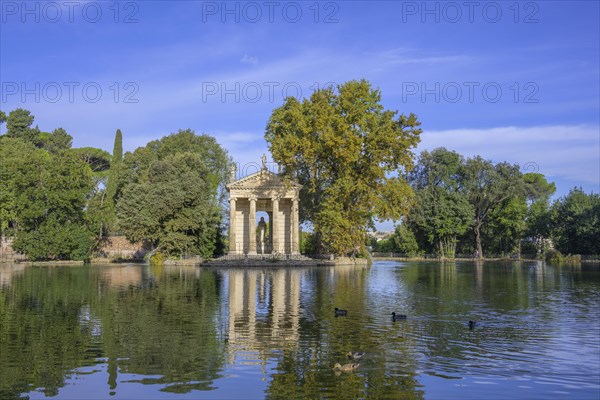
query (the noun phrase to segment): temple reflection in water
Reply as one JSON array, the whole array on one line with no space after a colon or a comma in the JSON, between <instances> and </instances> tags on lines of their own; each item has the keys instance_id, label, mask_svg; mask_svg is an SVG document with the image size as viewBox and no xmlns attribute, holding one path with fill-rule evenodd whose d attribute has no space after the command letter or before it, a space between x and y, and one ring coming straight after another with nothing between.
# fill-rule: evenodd
<instances>
[{"instance_id":1,"label":"temple reflection in water","mask_svg":"<svg viewBox=\"0 0 600 400\"><path fill-rule=\"evenodd\" d=\"M228 271L223 284L227 286L228 299L227 308L228 364L240 363L265 364L273 348L284 348L297 345L299 328L300 308L300 289L302 274L301 270L289 269L259 270L251 269L232 269ZM241 354L245 355L243 360L235 359ZM259 358L253 362L253 357Z\"/></svg>"}]
</instances>

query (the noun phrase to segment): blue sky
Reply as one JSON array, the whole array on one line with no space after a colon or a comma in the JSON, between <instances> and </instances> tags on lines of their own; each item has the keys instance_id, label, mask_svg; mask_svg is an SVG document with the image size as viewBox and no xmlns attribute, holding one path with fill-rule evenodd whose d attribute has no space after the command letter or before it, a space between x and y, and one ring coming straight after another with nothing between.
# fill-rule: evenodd
<instances>
[{"instance_id":1,"label":"blue sky","mask_svg":"<svg viewBox=\"0 0 600 400\"><path fill-rule=\"evenodd\" d=\"M0 109L7 112L20 106L33 112L42 131L62 127L74 136L74 146L95 146L111 151L115 129L122 129L126 151L183 128L214 135L240 165L260 161L260 155L268 150L262 136L272 109L281 105L286 94L307 97L315 87L364 77L381 90L386 108L418 114L424 132L417 152L443 146L469 156L479 154L491 160L517 162L527 171L539 171L557 184L559 196L567 193L572 186L581 186L587 191L600 192L600 9L598 1L454 1L221 2L177 1L66 2L0 1Z\"/></svg>"}]
</instances>

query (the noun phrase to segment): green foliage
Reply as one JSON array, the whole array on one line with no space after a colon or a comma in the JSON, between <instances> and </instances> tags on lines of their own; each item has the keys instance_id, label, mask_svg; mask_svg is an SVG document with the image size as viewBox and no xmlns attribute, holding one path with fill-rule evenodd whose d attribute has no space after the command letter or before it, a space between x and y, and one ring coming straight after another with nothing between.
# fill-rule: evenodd
<instances>
[{"instance_id":1,"label":"green foliage","mask_svg":"<svg viewBox=\"0 0 600 400\"><path fill-rule=\"evenodd\" d=\"M122 186L117 201L116 208L119 228L132 241L149 240L167 256L198 255L208 258L224 247L216 242L221 237L221 210L219 206L218 189L224 182L229 161L226 152L211 138L204 135L198 137L190 130L180 132L151 143L125 156L121 178Z\"/></svg>"},{"instance_id":2,"label":"green foliage","mask_svg":"<svg viewBox=\"0 0 600 400\"><path fill-rule=\"evenodd\" d=\"M88 260L91 251L94 245L90 232L84 225L60 222L53 218L49 218L40 223L37 229L27 231L19 232L13 244L15 250L27 255L31 260Z\"/></svg>"},{"instance_id":3,"label":"green foliage","mask_svg":"<svg viewBox=\"0 0 600 400\"><path fill-rule=\"evenodd\" d=\"M513 198L523 197L525 193L525 185L518 165L504 162L495 164L478 156L465 161L461 174L461 184L469 202L474 210L474 221L472 228L475 239L475 249L481 258L483 256L482 231L487 229L495 210L504 205ZM518 219L518 214L513 216Z\"/></svg>"},{"instance_id":4,"label":"green foliage","mask_svg":"<svg viewBox=\"0 0 600 400\"><path fill-rule=\"evenodd\" d=\"M567 196L563 197L554 203L551 210L552 216L552 238L557 249L563 253L578 254L600 254L600 195L596 194L586 194L579 188L573 188Z\"/></svg>"},{"instance_id":5,"label":"green foliage","mask_svg":"<svg viewBox=\"0 0 600 400\"><path fill-rule=\"evenodd\" d=\"M105 193L102 193L99 206L100 207L100 211L104 217L104 221L107 230L114 230L116 215L116 199L120 186L120 182L123 166L123 159L122 136L120 129L117 129L114 142L113 151L108 174Z\"/></svg>"},{"instance_id":6,"label":"green foliage","mask_svg":"<svg viewBox=\"0 0 600 400\"><path fill-rule=\"evenodd\" d=\"M394 234L392 238L395 248L398 252L403 253L411 257L417 256L420 253L418 244L415 236L413 232L404 224L400 224L396 226Z\"/></svg>"},{"instance_id":7,"label":"green foliage","mask_svg":"<svg viewBox=\"0 0 600 400\"><path fill-rule=\"evenodd\" d=\"M162 253L158 251L157 250L149 259L149 263L152 265L156 265L158 266L163 265L166 259L165 255Z\"/></svg>"},{"instance_id":8,"label":"green foliage","mask_svg":"<svg viewBox=\"0 0 600 400\"><path fill-rule=\"evenodd\" d=\"M528 201L533 202L543 199L548 199L554 194L556 190L556 185L552 182L548 182L543 174L537 173L527 173L523 175L523 180L525 184L525 188Z\"/></svg>"},{"instance_id":9,"label":"green foliage","mask_svg":"<svg viewBox=\"0 0 600 400\"><path fill-rule=\"evenodd\" d=\"M527 206L525 197L521 196L516 196L507 199L496 207L490 211L489 222L482 233L486 250L498 254L505 254L520 253L520 242L526 229Z\"/></svg>"},{"instance_id":10,"label":"green foliage","mask_svg":"<svg viewBox=\"0 0 600 400\"><path fill-rule=\"evenodd\" d=\"M463 235L471 225L474 217L474 208L469 202L465 192L461 190L461 169L464 165L464 160L458 153L441 148L437 148L430 153L426 151L422 152L415 168L409 175L409 179L415 189L417 194L415 207L411 211L408 223L421 239L423 247L433 249L441 257L454 257L456 249L457 237Z\"/></svg>"},{"instance_id":11,"label":"green foliage","mask_svg":"<svg viewBox=\"0 0 600 400\"><path fill-rule=\"evenodd\" d=\"M550 198L554 193L556 189L554 183L548 183L543 175L539 174L528 173L523 176L526 185L528 205L524 236L527 244L531 244L534 248L534 252L541 255L547 250L552 223L550 209Z\"/></svg>"},{"instance_id":12,"label":"green foliage","mask_svg":"<svg viewBox=\"0 0 600 400\"><path fill-rule=\"evenodd\" d=\"M301 232L300 245L300 250L301 254L317 254L318 250L317 235L313 232Z\"/></svg>"},{"instance_id":13,"label":"green foliage","mask_svg":"<svg viewBox=\"0 0 600 400\"><path fill-rule=\"evenodd\" d=\"M300 195L300 220L312 222L317 238L319 250L339 254L360 253L365 247L367 230L373 225L375 219L398 219L407 212L411 203L412 190L405 180L390 173L412 168L413 154L409 151L419 143L420 124L414 114L397 116L397 111L385 110L381 103L381 95L366 81L350 81L337 87L337 93L331 88L316 91L307 99L300 102L294 98L287 98L284 105L274 110L268 123L265 136L274 160L284 166L284 176L297 179L303 186Z\"/></svg>"},{"instance_id":14,"label":"green foliage","mask_svg":"<svg viewBox=\"0 0 600 400\"><path fill-rule=\"evenodd\" d=\"M38 135L38 141L37 146L45 149L51 153L56 153L70 149L72 145L72 136L67 133L63 128L57 128L52 133L42 132Z\"/></svg>"},{"instance_id":15,"label":"green foliage","mask_svg":"<svg viewBox=\"0 0 600 400\"><path fill-rule=\"evenodd\" d=\"M88 147L81 148L77 148L71 149L71 152L75 154L84 162L89 165L92 172L97 173L108 171L110 169L111 159L111 155L106 151L98 148Z\"/></svg>"},{"instance_id":16,"label":"green foliage","mask_svg":"<svg viewBox=\"0 0 600 400\"><path fill-rule=\"evenodd\" d=\"M73 154L67 152L56 155L50 154L44 150L36 149L24 154L20 163L16 165L13 177L15 228L16 238L14 244L15 250L22 252L32 259L87 259L91 248L91 236L84 223L85 198L92 188L93 182L89 167Z\"/></svg>"},{"instance_id":17,"label":"green foliage","mask_svg":"<svg viewBox=\"0 0 600 400\"><path fill-rule=\"evenodd\" d=\"M27 142L33 143L37 142L39 133L40 133L38 128L31 128L34 118L30 111L19 108L10 112L6 120L6 124L7 130L5 136L12 138L19 138Z\"/></svg>"},{"instance_id":18,"label":"green foliage","mask_svg":"<svg viewBox=\"0 0 600 400\"><path fill-rule=\"evenodd\" d=\"M17 171L25 161L31 158L36 149L33 144L24 141L20 139L3 137L0 141L0 235L9 235L13 233L16 224L17 216L17 198L16 187Z\"/></svg>"},{"instance_id":19,"label":"green foliage","mask_svg":"<svg viewBox=\"0 0 600 400\"><path fill-rule=\"evenodd\" d=\"M396 252L397 249L395 243L391 237L387 237L389 238L384 238L379 240L375 239L371 242L371 246L372 246L374 252L380 252L387 253Z\"/></svg>"},{"instance_id":20,"label":"green foliage","mask_svg":"<svg viewBox=\"0 0 600 400\"><path fill-rule=\"evenodd\" d=\"M121 174L123 159L122 134L119 128L116 132L115 137L114 144L110 169L106 191L107 203L112 207L114 207L114 203L117 192L118 183L120 178Z\"/></svg>"}]
</instances>

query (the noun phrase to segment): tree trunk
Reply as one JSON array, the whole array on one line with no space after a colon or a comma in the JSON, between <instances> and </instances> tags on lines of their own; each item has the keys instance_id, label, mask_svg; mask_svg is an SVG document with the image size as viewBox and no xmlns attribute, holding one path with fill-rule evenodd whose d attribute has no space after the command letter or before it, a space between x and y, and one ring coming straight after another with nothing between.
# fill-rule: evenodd
<instances>
[{"instance_id":1,"label":"tree trunk","mask_svg":"<svg viewBox=\"0 0 600 400\"><path fill-rule=\"evenodd\" d=\"M481 236L480 231L481 223L477 222L475 225L476 246L477 257L475 257L481 259L483 258L483 254L481 242Z\"/></svg>"}]
</instances>

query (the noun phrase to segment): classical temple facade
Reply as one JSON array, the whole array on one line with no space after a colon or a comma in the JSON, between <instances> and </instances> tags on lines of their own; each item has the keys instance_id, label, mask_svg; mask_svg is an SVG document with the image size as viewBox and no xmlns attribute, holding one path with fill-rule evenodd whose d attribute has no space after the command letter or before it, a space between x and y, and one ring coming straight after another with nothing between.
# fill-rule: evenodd
<instances>
[{"instance_id":1,"label":"classical temple facade","mask_svg":"<svg viewBox=\"0 0 600 400\"><path fill-rule=\"evenodd\" d=\"M299 254L300 233L299 228L299 192L301 187L298 183L285 181L278 175L268 170L263 159L263 165L260 171L240 179L235 180L235 170L232 170L230 181L226 186L229 193L230 203L229 249L229 255L252 255L268 254L295 255ZM268 223L263 217L257 222L257 212L265 212L268 217Z\"/></svg>"}]
</instances>

